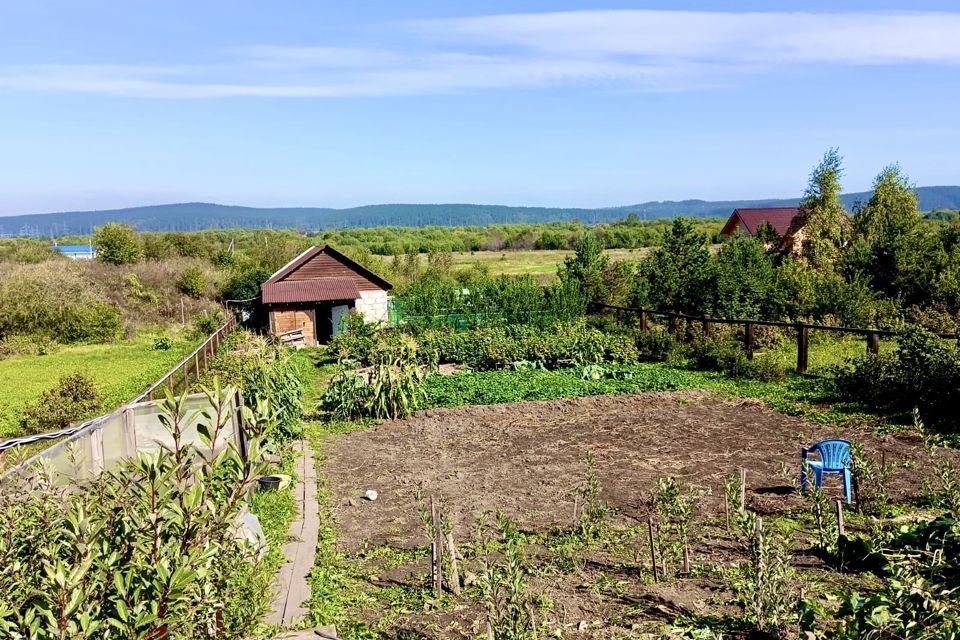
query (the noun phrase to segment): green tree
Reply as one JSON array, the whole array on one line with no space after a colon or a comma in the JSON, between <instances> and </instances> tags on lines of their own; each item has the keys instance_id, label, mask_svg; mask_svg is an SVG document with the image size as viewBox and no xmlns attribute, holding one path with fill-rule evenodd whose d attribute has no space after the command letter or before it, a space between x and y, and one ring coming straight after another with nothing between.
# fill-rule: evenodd
<instances>
[{"instance_id":1,"label":"green tree","mask_svg":"<svg viewBox=\"0 0 960 640\"><path fill-rule=\"evenodd\" d=\"M604 277L604 272L609 263L609 258L604 252L604 247L598 238L591 232L582 236L577 242L574 255L567 258L558 270L558 276L562 282L574 281L578 282L591 301L604 303L608 301L607 288Z\"/></svg>"},{"instance_id":2,"label":"green tree","mask_svg":"<svg viewBox=\"0 0 960 640\"><path fill-rule=\"evenodd\" d=\"M826 271L833 270L839 259L846 239L847 215L840 200L842 188L840 179L843 173L842 159L837 148L831 148L811 174L808 185L800 205L806 212L806 221L802 246L802 254L812 267Z\"/></svg>"},{"instance_id":3,"label":"green tree","mask_svg":"<svg viewBox=\"0 0 960 640\"><path fill-rule=\"evenodd\" d=\"M143 246L141 240L131 225L114 222L109 222L95 229L93 243L97 253L97 259L105 263L119 265L139 262L144 256Z\"/></svg>"},{"instance_id":4,"label":"green tree","mask_svg":"<svg viewBox=\"0 0 960 640\"><path fill-rule=\"evenodd\" d=\"M921 220L916 194L908 179L897 165L889 165L874 180L872 196L867 204L855 210L853 223L855 238L847 259L848 271L866 277L875 289L889 296L902 295L909 299L918 299L918 290L931 255L919 224Z\"/></svg>"},{"instance_id":5,"label":"green tree","mask_svg":"<svg viewBox=\"0 0 960 640\"><path fill-rule=\"evenodd\" d=\"M714 276L706 235L697 232L693 222L681 217L674 219L671 228L665 233L662 244L640 266L640 281L635 289L637 302L649 304L659 309L686 312L697 312L705 309Z\"/></svg>"},{"instance_id":6,"label":"green tree","mask_svg":"<svg viewBox=\"0 0 960 640\"><path fill-rule=\"evenodd\" d=\"M723 317L758 318L776 319L783 315L785 308L785 289L783 289L771 256L765 250L760 240L747 236L737 236L723 245L714 259L715 286L711 289L713 293L712 314Z\"/></svg>"}]
</instances>

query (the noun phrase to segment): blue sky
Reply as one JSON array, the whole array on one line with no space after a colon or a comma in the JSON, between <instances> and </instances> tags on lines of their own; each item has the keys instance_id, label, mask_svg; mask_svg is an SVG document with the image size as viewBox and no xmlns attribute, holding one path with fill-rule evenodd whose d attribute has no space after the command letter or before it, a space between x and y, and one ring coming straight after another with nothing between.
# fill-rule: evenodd
<instances>
[{"instance_id":1,"label":"blue sky","mask_svg":"<svg viewBox=\"0 0 960 640\"><path fill-rule=\"evenodd\" d=\"M591 207L683 198L725 199L800 195L810 169L828 147L839 146L846 161L847 190L865 190L883 165L897 160L918 185L959 184L960 14L955 2L543 2L243 0L4 0L0 5L0 215L198 200L260 206L345 206L384 202L464 202Z\"/></svg>"}]
</instances>

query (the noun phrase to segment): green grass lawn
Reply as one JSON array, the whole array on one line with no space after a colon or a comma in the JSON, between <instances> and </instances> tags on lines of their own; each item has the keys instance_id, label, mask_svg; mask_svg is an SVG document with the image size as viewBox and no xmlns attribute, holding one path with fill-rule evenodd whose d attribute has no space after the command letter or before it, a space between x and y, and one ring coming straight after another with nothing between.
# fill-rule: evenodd
<instances>
[{"instance_id":1,"label":"green grass lawn","mask_svg":"<svg viewBox=\"0 0 960 640\"><path fill-rule=\"evenodd\" d=\"M171 337L173 348L164 351L153 349L156 335L141 335L134 339L110 344L85 345L64 347L55 353L41 356L17 356L0 361L0 438L19 435L18 415L24 406L39 397L44 391L53 387L61 377L78 372L88 375L93 379L104 398L104 411L109 410L131 399L175 364L195 347L195 343L180 336Z\"/></svg>"}]
</instances>

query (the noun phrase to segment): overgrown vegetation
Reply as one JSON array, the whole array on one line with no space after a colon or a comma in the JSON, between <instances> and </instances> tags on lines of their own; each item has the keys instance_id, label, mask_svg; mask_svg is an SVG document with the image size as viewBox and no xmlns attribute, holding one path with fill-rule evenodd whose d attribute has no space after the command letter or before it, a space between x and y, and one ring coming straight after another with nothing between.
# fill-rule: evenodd
<instances>
[{"instance_id":1,"label":"overgrown vegetation","mask_svg":"<svg viewBox=\"0 0 960 640\"><path fill-rule=\"evenodd\" d=\"M258 473L259 446L267 425L251 423L246 458L231 444L215 456L208 455L222 438L223 423L213 420L199 430L203 447L186 444L182 437L183 404L175 399L165 404L166 420L173 439L173 446L125 463L88 481L74 483L67 489L49 484L42 472L22 486L5 486L0 501L4 523L0 543L0 561L6 569L0 579L0 627L5 637L27 639L128 637L135 638L247 638L256 629L267 602L269 577L259 570L258 550L233 535L238 510ZM212 390L212 415L221 415L235 390Z\"/></svg>"}]
</instances>

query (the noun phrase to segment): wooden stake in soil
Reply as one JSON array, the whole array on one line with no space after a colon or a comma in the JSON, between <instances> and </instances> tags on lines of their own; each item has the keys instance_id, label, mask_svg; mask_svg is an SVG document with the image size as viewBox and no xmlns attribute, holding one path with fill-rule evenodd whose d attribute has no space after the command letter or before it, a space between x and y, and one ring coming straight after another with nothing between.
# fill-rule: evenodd
<instances>
[{"instance_id":1,"label":"wooden stake in soil","mask_svg":"<svg viewBox=\"0 0 960 640\"><path fill-rule=\"evenodd\" d=\"M457 553L452 530L446 534L446 542L450 560L450 566L449 587L454 595L460 595L461 590Z\"/></svg>"},{"instance_id":2,"label":"wooden stake in soil","mask_svg":"<svg viewBox=\"0 0 960 640\"><path fill-rule=\"evenodd\" d=\"M843 508L843 498L836 498L836 513L838 529L838 536L841 537L845 535L844 521Z\"/></svg>"},{"instance_id":3,"label":"wooden stake in soil","mask_svg":"<svg viewBox=\"0 0 960 640\"><path fill-rule=\"evenodd\" d=\"M686 575L690 573L690 564L689 547L685 542L683 550L683 571Z\"/></svg>"},{"instance_id":4,"label":"wooden stake in soil","mask_svg":"<svg viewBox=\"0 0 960 640\"><path fill-rule=\"evenodd\" d=\"M440 524L435 499L431 495L431 520L433 528L432 556L433 564L433 586L435 597L439 598L442 594L442 566L443 544L441 534Z\"/></svg>"},{"instance_id":5,"label":"wooden stake in soil","mask_svg":"<svg viewBox=\"0 0 960 640\"><path fill-rule=\"evenodd\" d=\"M746 503L746 472L745 468L741 468L741 484L740 507L740 511L743 512L745 511Z\"/></svg>"},{"instance_id":6,"label":"wooden stake in soil","mask_svg":"<svg viewBox=\"0 0 960 640\"><path fill-rule=\"evenodd\" d=\"M729 497L726 491L724 491L724 505L726 525L726 528L728 535L731 531L731 523L730 512Z\"/></svg>"},{"instance_id":7,"label":"wooden stake in soil","mask_svg":"<svg viewBox=\"0 0 960 640\"><path fill-rule=\"evenodd\" d=\"M648 519L648 530L650 550L651 563L654 581L658 583L658 570L655 547L654 526L652 517Z\"/></svg>"}]
</instances>

